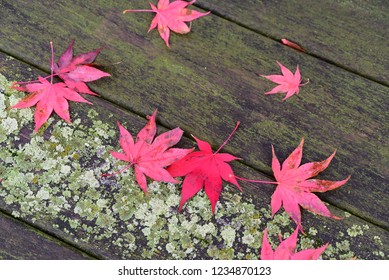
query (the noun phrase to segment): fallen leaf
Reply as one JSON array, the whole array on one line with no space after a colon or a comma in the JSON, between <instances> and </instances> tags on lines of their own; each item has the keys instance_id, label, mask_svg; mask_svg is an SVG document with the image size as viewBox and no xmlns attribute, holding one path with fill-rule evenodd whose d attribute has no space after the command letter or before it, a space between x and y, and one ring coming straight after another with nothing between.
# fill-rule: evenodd
<instances>
[{"instance_id":1,"label":"fallen leaf","mask_svg":"<svg viewBox=\"0 0 389 280\"><path fill-rule=\"evenodd\" d=\"M92 64L102 49L97 49L91 52L83 53L73 57L73 46L74 40L72 40L67 49L60 57L58 61L54 66L54 71L66 84L70 88L71 88L80 93L84 93L88 94L97 95L96 93L92 92L89 87L84 83L94 81L103 77L109 76L111 75L96 68Z\"/></svg>"},{"instance_id":2,"label":"fallen leaf","mask_svg":"<svg viewBox=\"0 0 389 280\"><path fill-rule=\"evenodd\" d=\"M66 84L61 82L57 83L48 82L44 77L39 77L39 82L27 84L22 86L14 86L14 88L21 91L29 92L30 94L10 108L27 108L36 105L34 116L35 126L34 132L37 132L42 125L47 121L53 111L57 113L64 120L69 123L71 123L70 118L68 100L78 102L92 104L79 95L76 91L67 87Z\"/></svg>"},{"instance_id":3,"label":"fallen leaf","mask_svg":"<svg viewBox=\"0 0 389 280\"><path fill-rule=\"evenodd\" d=\"M239 158L227 153L218 153L224 145L225 145L237 128L239 124L239 122L228 138L218 150L213 153L209 143L192 136L196 141L200 151L196 151L189 154L180 160L171 165L167 170L174 177L185 176L182 187L181 202L180 200L179 211L180 211L185 203L196 194L204 187L206 195L207 195L211 203L212 211L214 214L216 204L222 191L222 180L224 180L235 185L241 190L241 189L228 162L239 159Z\"/></svg>"},{"instance_id":4,"label":"fallen leaf","mask_svg":"<svg viewBox=\"0 0 389 280\"><path fill-rule=\"evenodd\" d=\"M300 90L300 86L302 86L306 84L307 83L301 84L301 76L298 64L297 66L295 74L294 74L287 68L283 65L277 61L277 62L281 69L282 73L282 75L261 75L261 76L270 80L275 83L280 84L274 88L270 91L264 94L286 93L286 96L282 99L285 100L295 94L298 94Z\"/></svg>"},{"instance_id":5,"label":"fallen leaf","mask_svg":"<svg viewBox=\"0 0 389 280\"><path fill-rule=\"evenodd\" d=\"M325 205L313 192L324 192L335 189L343 185L349 180L350 176L341 181L333 181L313 179L308 179L315 176L327 168L335 154L336 151L328 158L324 161L307 163L300 166L304 141L303 138L299 145L282 164L282 168L275 154L274 147L272 146L273 159L272 160L272 169L276 180L278 184L275 191L272 196L271 207L273 216L279 210L282 205L290 217L301 227L301 215L299 205L308 210L316 214L337 219L340 218L331 214Z\"/></svg>"},{"instance_id":6,"label":"fallen leaf","mask_svg":"<svg viewBox=\"0 0 389 280\"><path fill-rule=\"evenodd\" d=\"M306 52L306 50L297 44L286 39L281 39L281 42L286 45L297 50L302 52Z\"/></svg>"},{"instance_id":7,"label":"fallen leaf","mask_svg":"<svg viewBox=\"0 0 389 280\"><path fill-rule=\"evenodd\" d=\"M298 227L291 236L284 240L285 241L280 240L281 242L279 246L273 251L273 250L268 240L267 229L265 229L263 238L262 242L261 255L261 260L317 260L327 247L328 243L321 247L316 249L308 249L300 251L296 253L296 245L297 243Z\"/></svg>"},{"instance_id":8,"label":"fallen leaf","mask_svg":"<svg viewBox=\"0 0 389 280\"><path fill-rule=\"evenodd\" d=\"M35 127L34 132L37 132L42 125L47 121L53 111L57 113L61 118L71 124L68 101L80 102L93 104L80 96L78 92L96 95L95 93L91 92L83 81L91 81L103 76L109 76L109 74L101 71L90 66L85 65L93 62L97 55L99 50L88 53L81 54L73 58L73 40L66 51L60 58L58 64L54 64L54 52L53 43L50 41L51 51L51 75L44 77L39 76L37 81L23 82L16 82L12 87L17 90L31 93L11 108L26 108L36 105L36 109L34 115ZM53 77L57 75L66 82L53 83ZM50 82L46 80L50 77ZM56 71L55 75L52 73Z\"/></svg>"},{"instance_id":9,"label":"fallen leaf","mask_svg":"<svg viewBox=\"0 0 389 280\"><path fill-rule=\"evenodd\" d=\"M151 3L150 4L152 10L126 10L122 13L133 12L153 12L157 14L153 19L149 28L148 32L157 27L159 33L161 37L169 48L169 44L170 30L177 33L184 34L190 32L190 29L185 22L190 22L198 18L209 14L210 12L203 13L193 10L187 9L186 6L193 4L196 0L190 2L182 1L175 1L169 4L170 0L159 0L157 7Z\"/></svg>"},{"instance_id":10,"label":"fallen leaf","mask_svg":"<svg viewBox=\"0 0 389 280\"><path fill-rule=\"evenodd\" d=\"M134 143L132 135L118 122L118 126L120 131L120 145L124 153L113 151L110 152L112 156L119 160L131 163L115 174L119 173L128 168L133 166L136 179L141 189L145 192L147 192L147 183L146 176L158 181L174 183L179 183L179 181L175 180L165 168L178 160L179 160L192 151L193 149L170 148L180 141L183 134L182 130L177 128L161 134L154 139L156 132L156 124L155 119L157 111L156 109L144 128L140 130ZM102 176L109 176L107 173Z\"/></svg>"}]
</instances>

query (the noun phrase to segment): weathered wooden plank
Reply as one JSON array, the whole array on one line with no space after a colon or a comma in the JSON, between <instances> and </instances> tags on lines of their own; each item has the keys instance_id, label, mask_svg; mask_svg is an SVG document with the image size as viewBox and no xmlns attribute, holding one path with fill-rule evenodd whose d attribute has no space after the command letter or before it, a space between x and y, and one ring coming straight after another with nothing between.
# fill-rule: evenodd
<instances>
[{"instance_id":1,"label":"weathered wooden plank","mask_svg":"<svg viewBox=\"0 0 389 280\"><path fill-rule=\"evenodd\" d=\"M54 238L38 230L3 213L0 213L0 259L4 260L17 259L47 259L45 260L54 259L90 259L91 257L73 247Z\"/></svg>"},{"instance_id":2,"label":"weathered wooden plank","mask_svg":"<svg viewBox=\"0 0 389 280\"><path fill-rule=\"evenodd\" d=\"M33 136L32 112L28 109L20 110L4 110L4 105L8 106L15 103L24 94L9 89L9 83L0 75L0 89L2 93L0 103L0 145L7 148L0 148L0 174L3 179L0 191L0 208L74 245L99 258L118 259L258 259L263 229L267 226L275 244L279 233L286 235L296 227L282 211L272 219L269 208L270 198L274 188L270 186L259 187L251 184L243 184L244 193L238 192L235 187L225 187L214 217L211 213L210 205L203 192L187 203L182 212L177 212L180 195L180 186L153 183L149 184L149 195L145 195L134 181L133 175L127 172L114 177L104 178L100 174L114 172L124 166L110 157L109 150L118 150L117 130L114 121L119 120L134 135L146 123L145 119L123 110L99 98L90 98L94 106L71 103L73 125L68 125L53 115L45 131ZM345 219L340 221L315 216L303 211L305 236L300 236L300 248L317 247L327 242L331 245L324 255L325 259L349 259L355 257L362 259L386 259L388 254L389 235L387 231L330 205L331 212ZM37 72L19 61L0 54L0 71L10 77L23 80L36 76ZM232 168L240 176L269 180L258 172L240 163L235 163ZM158 121L164 122L171 117L162 111L158 116ZM179 146L190 147L194 143L185 138ZM159 126L160 133L165 130Z\"/></svg>"},{"instance_id":3,"label":"weathered wooden plank","mask_svg":"<svg viewBox=\"0 0 389 280\"><path fill-rule=\"evenodd\" d=\"M297 42L306 49L309 54L322 58L335 64L387 85L389 85L389 48L388 39L389 22L387 16L389 12L388 1L377 0L363 1L337 1L327 0L323 1L305 0L286 0L274 1L252 0L237 1L233 0L220 1L214 0L197 0L197 5L279 41L284 38Z\"/></svg>"},{"instance_id":4,"label":"weathered wooden plank","mask_svg":"<svg viewBox=\"0 0 389 280\"><path fill-rule=\"evenodd\" d=\"M59 52L64 50L71 38L77 37L76 49L81 52L105 44L106 48L99 58L101 64L120 63L108 66L106 70L112 74L112 78L94 82L94 88L105 98L141 115L149 114L157 107L170 118L164 118L160 123L168 127L180 126L187 132L214 143L220 143L233 127L236 120L240 120L242 124L237 135L231 142L228 150L244 159L245 163L270 174L270 144L274 144L279 155L282 159L298 144L302 137L306 138L304 160L309 161L324 159L336 148L338 153L325 175L334 180L342 179L352 173L352 178L346 186L321 196L328 201L388 229L387 210L388 192L386 184L388 146L384 143L388 128L386 87L363 78L312 57L284 48L277 43L216 16L209 16L195 22L192 33L185 36L172 35L172 47L168 50L156 32L145 34L152 16L147 14L120 15L124 8L143 8L144 1L132 1L130 7L125 3L114 4L109 1L98 1L91 5L84 1L55 1L43 10L41 2L3 1L2 6L5 16L1 18L2 23L0 48L48 70L48 64L41 63L48 57L48 42L52 39ZM311 83L303 88L299 96L281 104L276 96L266 96L262 93L274 85L258 77L259 73L275 73L279 71L274 60L279 60L290 68L300 62L303 77L311 79ZM44 13L45 22L40 21ZM58 47L63 41L63 48Z\"/></svg>"}]
</instances>

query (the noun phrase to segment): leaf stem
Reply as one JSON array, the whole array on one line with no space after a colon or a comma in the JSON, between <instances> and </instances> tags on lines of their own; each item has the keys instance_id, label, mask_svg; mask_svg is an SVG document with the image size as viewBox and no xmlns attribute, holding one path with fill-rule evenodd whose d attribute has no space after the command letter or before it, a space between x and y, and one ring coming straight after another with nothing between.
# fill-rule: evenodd
<instances>
[{"instance_id":1,"label":"leaf stem","mask_svg":"<svg viewBox=\"0 0 389 280\"><path fill-rule=\"evenodd\" d=\"M309 77L306 82L302 84L301 84L298 86L303 86L308 84L310 82Z\"/></svg>"},{"instance_id":2,"label":"leaf stem","mask_svg":"<svg viewBox=\"0 0 389 280\"><path fill-rule=\"evenodd\" d=\"M51 78L51 79L50 83L53 84L53 79L54 63L54 50L53 43L54 42L50 41L51 51L51 76L50 74Z\"/></svg>"},{"instance_id":3,"label":"leaf stem","mask_svg":"<svg viewBox=\"0 0 389 280\"><path fill-rule=\"evenodd\" d=\"M156 12L152 10L124 10L123 13L124 14L128 12Z\"/></svg>"},{"instance_id":4,"label":"leaf stem","mask_svg":"<svg viewBox=\"0 0 389 280\"><path fill-rule=\"evenodd\" d=\"M240 120L239 122L238 120L235 127L228 137L224 142L214 154L217 154L227 143L235 132L240 124Z\"/></svg>"},{"instance_id":5,"label":"leaf stem","mask_svg":"<svg viewBox=\"0 0 389 280\"><path fill-rule=\"evenodd\" d=\"M103 174L100 176L105 177L109 177L114 176L121 173L125 170L131 167L134 163L132 163L126 166L120 170L114 173L110 174L109 173Z\"/></svg>"},{"instance_id":6,"label":"leaf stem","mask_svg":"<svg viewBox=\"0 0 389 280\"><path fill-rule=\"evenodd\" d=\"M16 82L13 84L18 84L22 85L23 84L27 84L37 82L39 82L39 80L30 80L32 81L22 82ZM58 74L53 74L49 75L45 77L42 78L45 79L51 78L55 76L58 76Z\"/></svg>"},{"instance_id":7,"label":"leaf stem","mask_svg":"<svg viewBox=\"0 0 389 280\"><path fill-rule=\"evenodd\" d=\"M270 184L274 184L278 185L280 183L272 181L255 180L248 179L236 176L234 176L236 179L247 182L258 183Z\"/></svg>"}]
</instances>

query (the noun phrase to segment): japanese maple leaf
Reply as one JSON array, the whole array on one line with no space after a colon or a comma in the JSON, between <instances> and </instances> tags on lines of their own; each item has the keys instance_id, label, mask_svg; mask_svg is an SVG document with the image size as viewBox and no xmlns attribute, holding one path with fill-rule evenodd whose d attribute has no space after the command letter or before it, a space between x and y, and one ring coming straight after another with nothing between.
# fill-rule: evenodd
<instances>
[{"instance_id":1,"label":"japanese maple leaf","mask_svg":"<svg viewBox=\"0 0 389 280\"><path fill-rule=\"evenodd\" d=\"M306 84L307 83L301 84L301 76L298 64L297 66L295 74L294 74L288 69L280 63L277 60L277 62L281 69L282 73L282 75L261 75L261 76L266 78L278 84L280 84L274 88L270 91L264 94L286 93L286 96L281 100L285 100L295 94L298 94L300 90L300 86L302 86Z\"/></svg>"},{"instance_id":2,"label":"japanese maple leaf","mask_svg":"<svg viewBox=\"0 0 389 280\"><path fill-rule=\"evenodd\" d=\"M279 161L276 156L272 146L273 157L272 162L272 169L276 180L278 184L275 191L272 196L271 207L273 216L279 210L282 205L290 217L301 227L301 215L299 205L308 210L314 213L333 218L340 219L332 214L325 205L313 192L324 192L335 189L345 184L351 176L341 181L333 181L313 179L308 179L315 176L327 168L335 154L336 151L328 158L324 161L307 163L300 166L301 161L304 138L299 145L282 164L282 169Z\"/></svg>"},{"instance_id":3,"label":"japanese maple leaf","mask_svg":"<svg viewBox=\"0 0 389 280\"><path fill-rule=\"evenodd\" d=\"M206 195L207 195L211 203L212 211L214 213L216 204L222 191L222 180L224 180L235 185L241 190L241 189L228 162L239 159L239 158L227 153L219 153L220 149L224 146L237 128L239 121L234 130L229 137L217 151L213 153L209 143L192 136L196 141L200 151L193 152L187 155L182 159L174 163L167 169L173 177L181 176L185 176L182 187L182 194L179 208L179 212L185 203L196 194L204 187Z\"/></svg>"},{"instance_id":4,"label":"japanese maple leaf","mask_svg":"<svg viewBox=\"0 0 389 280\"><path fill-rule=\"evenodd\" d=\"M86 82L94 81L103 77L109 76L111 75L98 69L93 66L92 64L102 49L97 49L91 52L83 53L73 57L73 46L74 40L72 40L67 49L61 56L58 61L58 63L54 64L54 72L65 82L68 87L73 89L80 93L84 93L94 95L98 95L91 91L86 84Z\"/></svg>"},{"instance_id":5,"label":"japanese maple leaf","mask_svg":"<svg viewBox=\"0 0 389 280\"><path fill-rule=\"evenodd\" d=\"M61 82L57 83L48 82L44 77L39 77L39 82L27 84L19 87L15 86L14 88L23 91L29 92L30 94L10 108L27 108L36 105L36 109L34 115L35 127L34 132L37 132L42 125L47 121L53 111L57 113L64 120L69 123L71 123L70 118L68 100L78 102L92 104L79 95L76 91L67 87L66 84Z\"/></svg>"},{"instance_id":6,"label":"japanese maple leaf","mask_svg":"<svg viewBox=\"0 0 389 280\"><path fill-rule=\"evenodd\" d=\"M300 251L296 253L296 247L298 231L298 227L292 235L283 241L280 239L281 242L274 252L268 240L267 229L265 229L262 243L261 254L261 260L317 260L327 247L328 243L321 247L316 249L308 249Z\"/></svg>"},{"instance_id":7,"label":"japanese maple leaf","mask_svg":"<svg viewBox=\"0 0 389 280\"><path fill-rule=\"evenodd\" d=\"M79 95L78 92L93 94L89 89L82 81L91 81L102 75L105 76L110 75L90 66L81 64L91 63L95 58L99 51L82 54L72 59L73 53L72 49L73 41L72 41L66 52L60 57L58 65L54 64L54 52L53 43L50 41L51 51L51 75L47 77L39 77L37 81L25 82L16 82L12 88L31 93L11 108L26 108L36 105L36 109L34 115L35 127L34 132L37 132L42 125L47 121L53 111L57 113L61 118L70 123L70 118L68 101L82 102L92 104ZM54 69L65 82L53 83ZM50 77L50 82L46 80Z\"/></svg>"},{"instance_id":8,"label":"japanese maple leaf","mask_svg":"<svg viewBox=\"0 0 389 280\"><path fill-rule=\"evenodd\" d=\"M127 168L133 166L136 179L141 189L145 192L147 192L147 185L146 176L158 181L174 183L180 182L176 180L164 168L179 160L192 151L193 149L170 148L180 141L183 134L182 130L178 128L163 133L154 139L156 132L156 124L155 119L157 111L156 109L155 111L144 128L140 130L134 143L132 135L119 123L118 124L120 132L120 145L124 153L113 151L110 152L114 158L131 163L127 166L118 172L120 172Z\"/></svg>"},{"instance_id":9,"label":"japanese maple leaf","mask_svg":"<svg viewBox=\"0 0 389 280\"><path fill-rule=\"evenodd\" d=\"M157 7L150 3L151 9L153 10L126 10L122 13L131 12L153 12L157 14L153 19L149 28L148 32L157 27L161 37L169 48L169 44L170 30L177 33L184 34L190 32L190 29L185 22L189 22L194 20L198 18L209 14L210 12L203 13L193 10L187 9L186 6L193 4L196 0L190 2L182 1L175 1L171 3L169 0L159 0Z\"/></svg>"}]
</instances>

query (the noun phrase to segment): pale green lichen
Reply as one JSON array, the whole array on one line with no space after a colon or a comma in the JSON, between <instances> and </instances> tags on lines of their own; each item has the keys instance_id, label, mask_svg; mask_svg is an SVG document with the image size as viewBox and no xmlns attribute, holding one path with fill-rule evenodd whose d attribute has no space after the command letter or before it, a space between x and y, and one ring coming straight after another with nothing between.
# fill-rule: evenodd
<instances>
[{"instance_id":1,"label":"pale green lichen","mask_svg":"<svg viewBox=\"0 0 389 280\"><path fill-rule=\"evenodd\" d=\"M380 237L379 236L375 236L373 237L375 244L376 244L380 246L384 245L383 244Z\"/></svg>"},{"instance_id":2,"label":"pale green lichen","mask_svg":"<svg viewBox=\"0 0 389 280\"><path fill-rule=\"evenodd\" d=\"M354 237L359 235L363 235L363 231L361 226L359 225L353 225L352 227L347 229L347 232L349 236Z\"/></svg>"},{"instance_id":3,"label":"pale green lichen","mask_svg":"<svg viewBox=\"0 0 389 280\"><path fill-rule=\"evenodd\" d=\"M308 233L313 236L316 236L318 231L317 230L317 229L310 227Z\"/></svg>"},{"instance_id":4,"label":"pale green lichen","mask_svg":"<svg viewBox=\"0 0 389 280\"><path fill-rule=\"evenodd\" d=\"M41 200L46 200L50 198L50 193L48 189L46 188L42 188L37 192L36 197L37 198Z\"/></svg>"},{"instance_id":5,"label":"pale green lichen","mask_svg":"<svg viewBox=\"0 0 389 280\"><path fill-rule=\"evenodd\" d=\"M221 232L221 235L224 240L226 247L232 247L235 240L236 235L236 231L232 227L226 226L228 227L223 228Z\"/></svg>"},{"instance_id":6,"label":"pale green lichen","mask_svg":"<svg viewBox=\"0 0 389 280\"><path fill-rule=\"evenodd\" d=\"M373 254L376 256L383 258L385 258L385 253L381 251L373 251Z\"/></svg>"},{"instance_id":7,"label":"pale green lichen","mask_svg":"<svg viewBox=\"0 0 389 280\"><path fill-rule=\"evenodd\" d=\"M98 119L99 115L93 108L84 113L88 119L81 119L73 113L71 125L53 116L45 127L50 127L50 135L43 135L42 129L28 141L20 141L20 127L26 128L31 134L33 127L33 110L29 109L18 110L6 108L17 103L25 94L8 88L10 83L0 74L0 89L6 94L0 94L0 144L8 149L0 149L0 174L3 179L0 191L0 202L3 207L8 207L13 216L29 220L62 232L66 239L79 244L89 243L96 251L109 250L114 257L127 259L135 256L143 258L156 258L191 259L198 258L221 259L258 259L264 230L267 226L271 245L275 248L279 243L278 234L282 234L284 239L294 231L295 226L288 215L282 211L273 217L269 208L257 208L250 199L237 192L235 186L224 186L222 201L217 203L215 216L212 212L206 193L201 191L185 204L184 208L179 214L178 207L181 195L181 185L152 182L148 185L148 195L141 190L135 180L133 172L129 169L114 177L101 177L106 173L112 173L124 167L125 163L115 160L108 151L118 149L117 128L114 121L109 124ZM350 250L350 241L337 239L323 254L323 258L352 258L355 254ZM299 249L322 246L326 241L318 240L317 236L320 230L310 226L307 236L302 236L299 242ZM366 225L361 228L353 227L347 231L351 237L361 230L367 230ZM378 247L383 244L378 235L374 240ZM377 249L375 256L380 257L385 255Z\"/></svg>"},{"instance_id":8,"label":"pale green lichen","mask_svg":"<svg viewBox=\"0 0 389 280\"><path fill-rule=\"evenodd\" d=\"M2 128L4 129L6 134L10 134L17 130L18 128L18 124L16 119L12 118L4 118L6 119L2 119L1 124Z\"/></svg>"}]
</instances>

